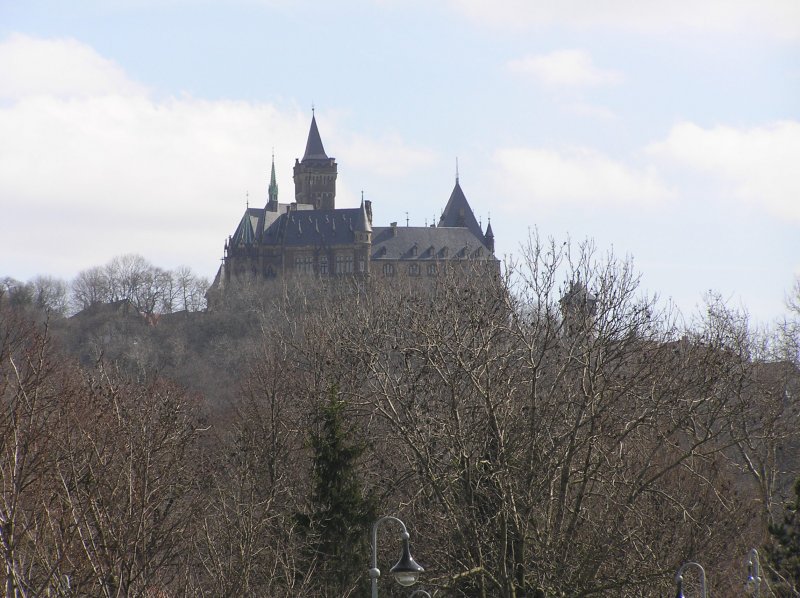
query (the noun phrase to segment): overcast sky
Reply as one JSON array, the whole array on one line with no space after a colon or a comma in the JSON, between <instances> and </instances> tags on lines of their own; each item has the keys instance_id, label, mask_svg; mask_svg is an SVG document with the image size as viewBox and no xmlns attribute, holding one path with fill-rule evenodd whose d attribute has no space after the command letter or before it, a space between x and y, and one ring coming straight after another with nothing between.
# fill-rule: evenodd
<instances>
[{"instance_id":1,"label":"overcast sky","mask_svg":"<svg viewBox=\"0 0 800 598\"><path fill-rule=\"evenodd\" d=\"M273 150L282 202L293 200L292 165L304 150L313 103L325 149L339 164L337 206L357 206L362 188L373 204L375 222L423 225L438 217L453 187L457 157L462 188L484 226L490 216L500 257L515 254L533 227L544 237L593 239L600 251L632 256L646 290L674 300L689 315L711 288L765 322L782 314L784 295L800 272L800 2L796 0L345 0L0 0L0 274L25 280L42 273L66 278L131 251L166 269L185 264L211 279L218 267L225 238L233 232L246 205L264 206Z\"/></svg>"}]
</instances>

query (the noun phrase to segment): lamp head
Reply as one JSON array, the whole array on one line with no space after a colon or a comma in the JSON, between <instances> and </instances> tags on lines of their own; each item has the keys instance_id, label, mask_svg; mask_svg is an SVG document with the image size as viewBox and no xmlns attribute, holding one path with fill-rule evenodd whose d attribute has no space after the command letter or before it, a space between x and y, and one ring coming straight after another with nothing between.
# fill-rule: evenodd
<instances>
[{"instance_id":1,"label":"lamp head","mask_svg":"<svg viewBox=\"0 0 800 598\"><path fill-rule=\"evenodd\" d=\"M685 598L685 597L682 590L682 577L679 576L676 581L677 589L676 598Z\"/></svg>"},{"instance_id":2,"label":"lamp head","mask_svg":"<svg viewBox=\"0 0 800 598\"><path fill-rule=\"evenodd\" d=\"M425 569L413 560L411 554L407 534L404 534L401 555L397 564L392 567L390 571L394 576L396 581L403 586L409 586L415 584L420 574Z\"/></svg>"}]
</instances>

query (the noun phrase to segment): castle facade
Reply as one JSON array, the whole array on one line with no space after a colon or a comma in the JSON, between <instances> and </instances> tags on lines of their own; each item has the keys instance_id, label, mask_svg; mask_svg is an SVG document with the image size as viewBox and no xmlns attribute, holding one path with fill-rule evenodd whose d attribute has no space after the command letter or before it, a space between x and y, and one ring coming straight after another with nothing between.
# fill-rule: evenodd
<instances>
[{"instance_id":1,"label":"castle facade","mask_svg":"<svg viewBox=\"0 0 800 598\"><path fill-rule=\"evenodd\" d=\"M456 178L455 186L437 224L423 227L398 226L396 222L386 226L373 226L371 202L363 200L358 208L335 208L337 169L336 160L325 153L316 121L313 115L303 159L295 160L294 171L295 198L291 203L279 203L273 158L267 203L263 208L247 208L233 234L225 240L223 260L211 289L221 291L238 278L249 276L269 280L293 275L377 277L401 276L422 279L438 276L451 264L465 260L482 263L497 269L500 265L494 254L494 237L490 223L482 230Z\"/></svg>"}]
</instances>

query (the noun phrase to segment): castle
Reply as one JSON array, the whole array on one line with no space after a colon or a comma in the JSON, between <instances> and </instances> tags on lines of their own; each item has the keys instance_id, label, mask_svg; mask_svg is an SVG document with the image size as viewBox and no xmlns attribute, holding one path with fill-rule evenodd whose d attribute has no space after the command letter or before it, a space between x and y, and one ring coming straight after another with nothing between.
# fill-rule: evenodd
<instances>
[{"instance_id":1,"label":"castle","mask_svg":"<svg viewBox=\"0 0 800 598\"><path fill-rule=\"evenodd\" d=\"M236 279L247 276L269 280L294 275L384 277L400 276L423 279L440 275L449 265L466 260L500 268L494 253L494 237L490 222L483 232L456 178L455 186L437 224L423 227L399 226L395 222L387 226L373 226L371 202L363 200L358 208L335 208L337 161L325 153L316 120L313 115L303 158L294 162L295 201L288 204L279 202L273 157L267 204L262 208L247 208L235 231L224 243L224 257L212 287L216 292L222 290Z\"/></svg>"}]
</instances>

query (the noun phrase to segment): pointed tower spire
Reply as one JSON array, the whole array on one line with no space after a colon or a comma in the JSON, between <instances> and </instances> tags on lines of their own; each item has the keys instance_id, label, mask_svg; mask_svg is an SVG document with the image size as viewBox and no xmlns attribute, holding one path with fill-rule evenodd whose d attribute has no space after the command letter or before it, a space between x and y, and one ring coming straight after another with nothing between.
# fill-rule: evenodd
<instances>
[{"instance_id":1,"label":"pointed tower spire","mask_svg":"<svg viewBox=\"0 0 800 598\"><path fill-rule=\"evenodd\" d=\"M278 186L276 181L274 148L273 150L272 155L272 160L270 182L268 189L268 199L267 210L275 212L278 208Z\"/></svg>"},{"instance_id":2,"label":"pointed tower spire","mask_svg":"<svg viewBox=\"0 0 800 598\"><path fill-rule=\"evenodd\" d=\"M495 248L494 245L494 236L493 231L491 225L491 219L489 216L488 219L487 228L484 236L486 240L486 244L488 249L493 253Z\"/></svg>"},{"instance_id":3,"label":"pointed tower spire","mask_svg":"<svg viewBox=\"0 0 800 598\"><path fill-rule=\"evenodd\" d=\"M312 114L312 120L305 151L302 161L311 160L328 160L328 157L324 149L316 122L315 115Z\"/></svg>"},{"instance_id":4,"label":"pointed tower spire","mask_svg":"<svg viewBox=\"0 0 800 598\"><path fill-rule=\"evenodd\" d=\"M438 223L438 227L461 227L469 229L479 240L484 241L484 234L460 186L457 179L454 188Z\"/></svg>"}]
</instances>

